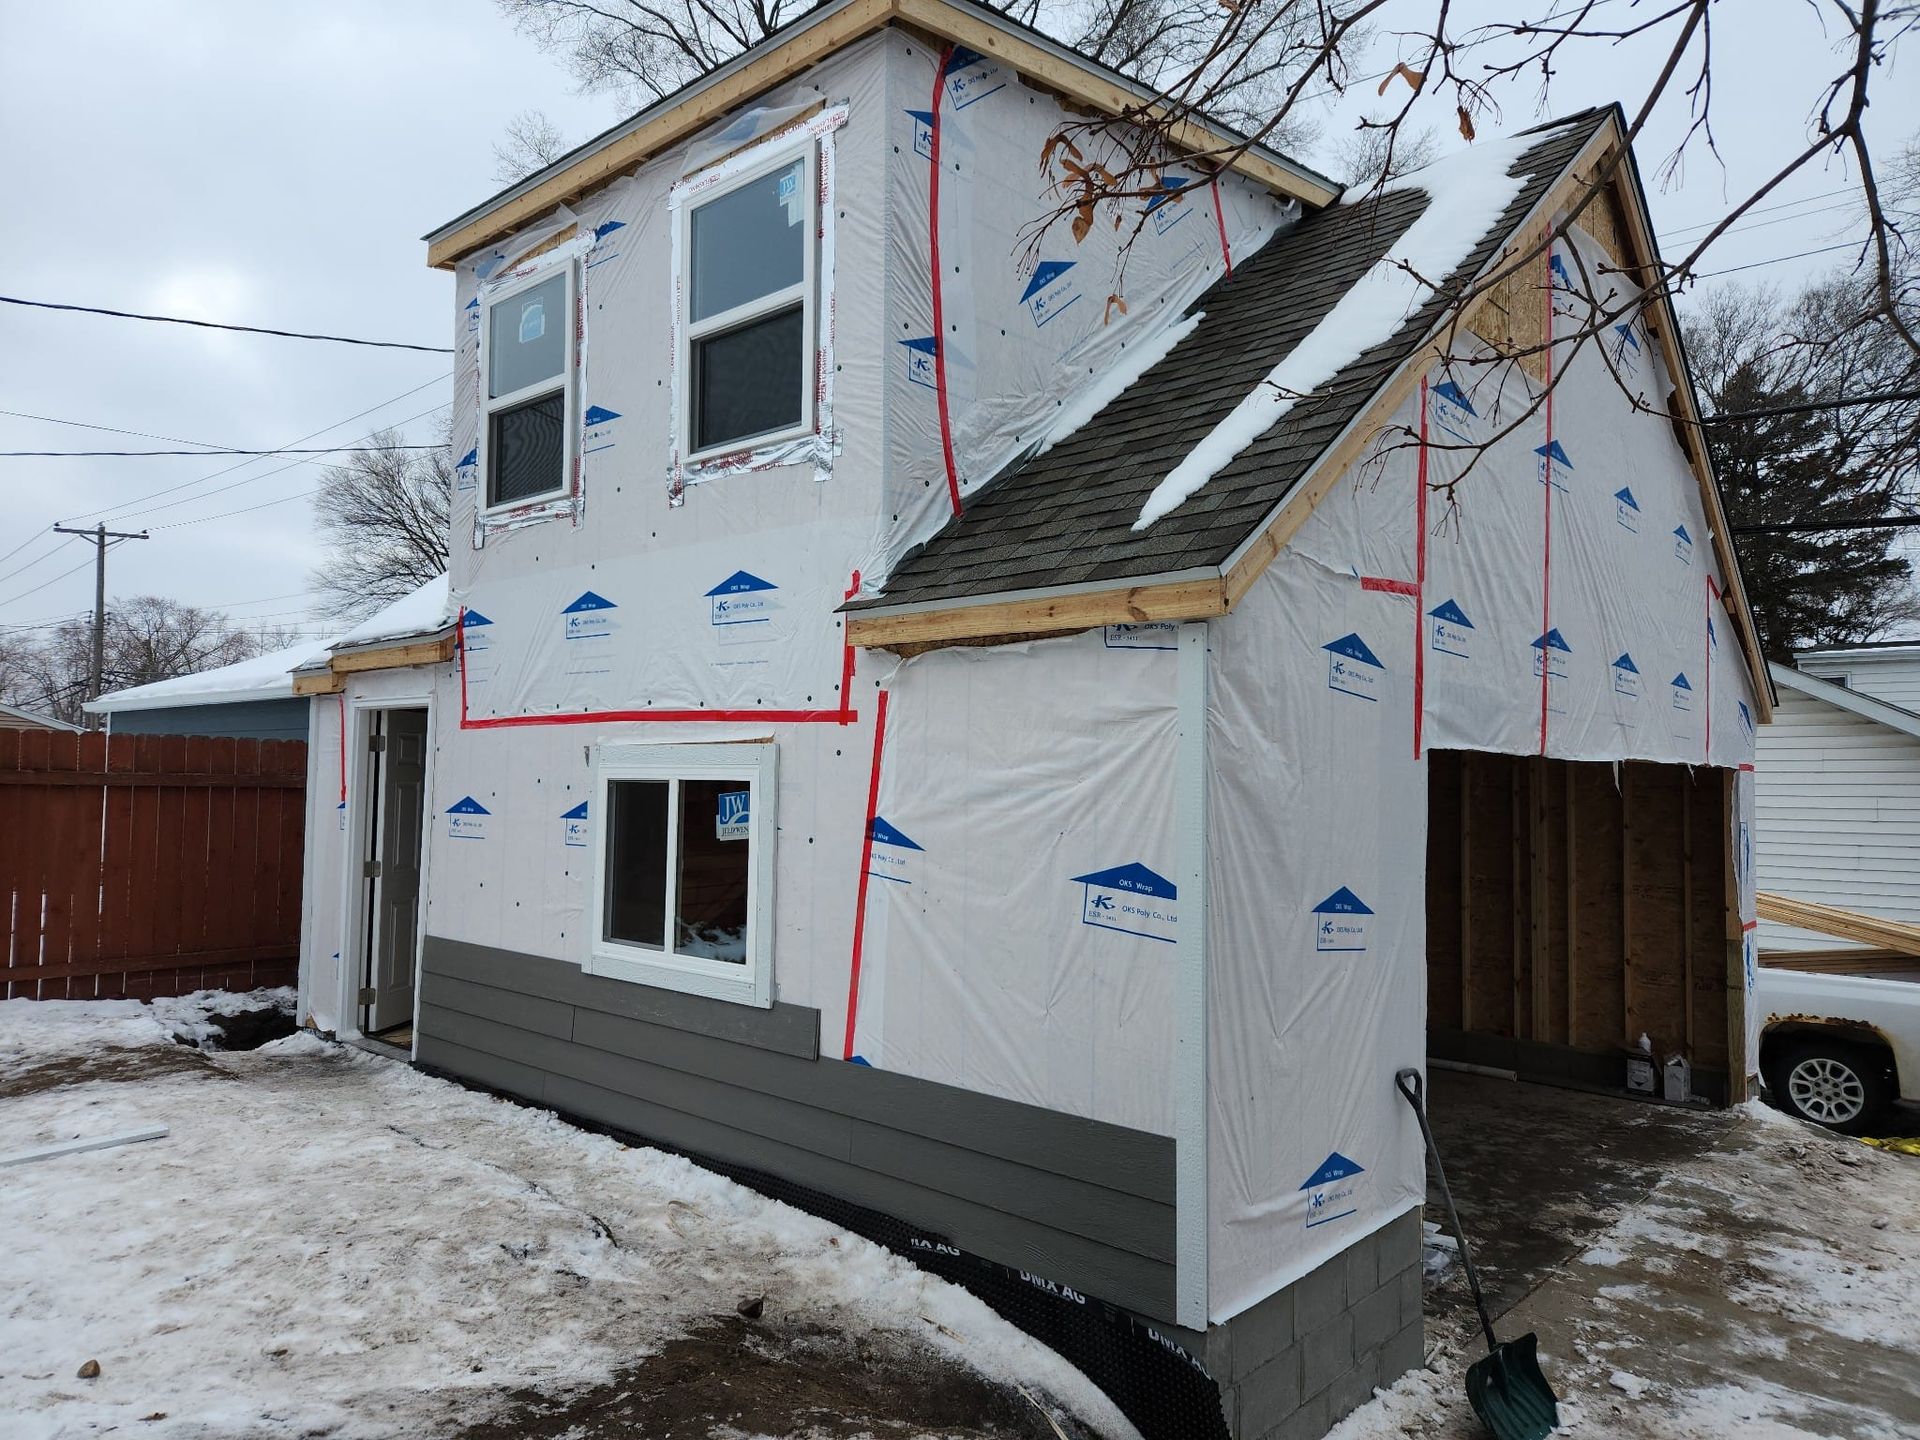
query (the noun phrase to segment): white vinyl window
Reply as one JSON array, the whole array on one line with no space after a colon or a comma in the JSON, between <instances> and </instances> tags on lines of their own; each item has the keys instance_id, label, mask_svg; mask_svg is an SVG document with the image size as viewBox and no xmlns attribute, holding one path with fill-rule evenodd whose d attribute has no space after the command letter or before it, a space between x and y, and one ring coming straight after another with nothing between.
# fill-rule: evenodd
<instances>
[{"instance_id":1,"label":"white vinyl window","mask_svg":"<svg viewBox=\"0 0 1920 1440\"><path fill-rule=\"evenodd\" d=\"M801 150L786 146L744 172L718 193L680 208L679 252L685 272L680 279L681 438L689 459L695 459L810 434L813 424L813 344L815 329L816 148L810 138Z\"/></svg>"},{"instance_id":2,"label":"white vinyl window","mask_svg":"<svg viewBox=\"0 0 1920 1440\"><path fill-rule=\"evenodd\" d=\"M484 406L481 447L486 509L497 510L558 497L567 493L572 458L575 405L573 347L576 278L571 264L538 272L487 300L481 341Z\"/></svg>"},{"instance_id":3,"label":"white vinyl window","mask_svg":"<svg viewBox=\"0 0 1920 1440\"><path fill-rule=\"evenodd\" d=\"M606 745L599 748L592 815L595 839L593 938L587 972L762 1007L771 1005L771 936L776 746L769 744Z\"/></svg>"}]
</instances>

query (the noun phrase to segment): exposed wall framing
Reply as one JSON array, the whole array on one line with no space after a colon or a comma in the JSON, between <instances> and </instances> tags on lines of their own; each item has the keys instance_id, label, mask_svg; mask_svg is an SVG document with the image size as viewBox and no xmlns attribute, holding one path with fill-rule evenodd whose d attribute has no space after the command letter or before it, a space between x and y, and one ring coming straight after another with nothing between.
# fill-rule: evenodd
<instances>
[{"instance_id":1,"label":"exposed wall framing","mask_svg":"<svg viewBox=\"0 0 1920 1440\"><path fill-rule=\"evenodd\" d=\"M1428 864L1428 1017L1432 1032L1497 1037L1615 1060L1644 1033L1658 1055L1682 1052L1701 1076L1724 1077L1731 1045L1741 1046L1739 918L1731 903L1730 772L1641 762L1589 763L1467 752L1431 752Z\"/></svg>"}]
</instances>

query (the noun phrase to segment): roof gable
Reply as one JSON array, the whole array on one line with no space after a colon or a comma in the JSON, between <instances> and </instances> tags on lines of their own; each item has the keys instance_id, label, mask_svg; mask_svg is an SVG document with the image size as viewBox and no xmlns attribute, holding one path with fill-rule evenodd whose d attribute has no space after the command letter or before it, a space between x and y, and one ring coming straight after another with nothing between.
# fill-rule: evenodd
<instances>
[{"instance_id":1,"label":"roof gable","mask_svg":"<svg viewBox=\"0 0 1920 1440\"><path fill-rule=\"evenodd\" d=\"M1776 685L1850 712L1920 740L1920 715L1888 702L1777 662L1770 662L1769 669L1772 680Z\"/></svg>"}]
</instances>

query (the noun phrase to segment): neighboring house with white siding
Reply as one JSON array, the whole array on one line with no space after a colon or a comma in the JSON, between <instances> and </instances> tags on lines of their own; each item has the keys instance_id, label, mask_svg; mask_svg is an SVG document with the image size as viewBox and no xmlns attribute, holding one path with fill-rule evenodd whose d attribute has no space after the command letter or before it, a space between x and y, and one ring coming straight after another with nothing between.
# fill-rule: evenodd
<instances>
[{"instance_id":1,"label":"neighboring house with white siding","mask_svg":"<svg viewBox=\"0 0 1920 1440\"><path fill-rule=\"evenodd\" d=\"M1779 697L1772 724L1759 731L1756 760L1756 871L1759 890L1896 920L1920 924L1920 714L1891 699L1903 694L1920 707L1920 645L1807 652L1801 662L1820 671L1770 666ZM1762 952L1846 949L1844 940L1761 920L1759 938Z\"/></svg>"}]
</instances>

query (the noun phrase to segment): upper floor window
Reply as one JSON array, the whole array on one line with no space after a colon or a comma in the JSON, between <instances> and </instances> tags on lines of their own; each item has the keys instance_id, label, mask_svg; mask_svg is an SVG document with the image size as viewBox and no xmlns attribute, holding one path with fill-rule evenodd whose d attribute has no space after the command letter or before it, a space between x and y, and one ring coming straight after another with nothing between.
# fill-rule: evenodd
<instances>
[{"instance_id":1,"label":"upper floor window","mask_svg":"<svg viewBox=\"0 0 1920 1440\"><path fill-rule=\"evenodd\" d=\"M719 194L681 209L680 251L686 265L680 288L684 413L679 419L690 459L795 437L812 431L813 351L815 327L815 147L810 140L800 153L786 147L732 181Z\"/></svg>"},{"instance_id":2,"label":"upper floor window","mask_svg":"<svg viewBox=\"0 0 1920 1440\"><path fill-rule=\"evenodd\" d=\"M482 363L485 383L484 461L486 508L516 506L566 493L572 446L574 367L571 361L575 282L571 265L528 278L487 301Z\"/></svg>"}]
</instances>

